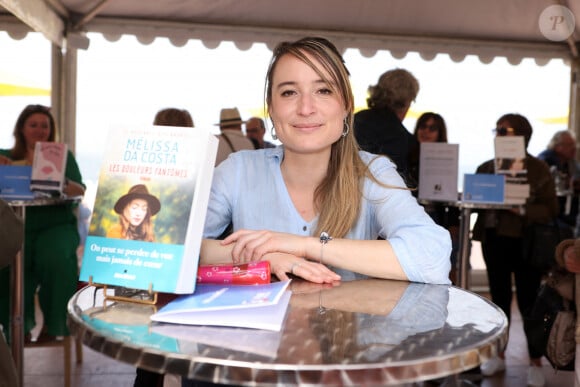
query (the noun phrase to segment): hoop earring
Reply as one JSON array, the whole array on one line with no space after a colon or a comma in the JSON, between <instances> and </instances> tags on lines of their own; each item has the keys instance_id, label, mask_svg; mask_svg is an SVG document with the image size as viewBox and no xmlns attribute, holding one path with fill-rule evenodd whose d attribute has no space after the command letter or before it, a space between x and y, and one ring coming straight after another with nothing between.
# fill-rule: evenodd
<instances>
[{"instance_id":1,"label":"hoop earring","mask_svg":"<svg viewBox=\"0 0 580 387\"><path fill-rule=\"evenodd\" d=\"M345 118L344 122L343 129L342 135L341 133L342 138L346 137L346 136L349 132L350 131L350 127L348 123Z\"/></svg>"},{"instance_id":2,"label":"hoop earring","mask_svg":"<svg viewBox=\"0 0 580 387\"><path fill-rule=\"evenodd\" d=\"M278 138L275 131L275 126L274 128L273 124L270 130L271 136L273 140L277 140Z\"/></svg>"}]
</instances>

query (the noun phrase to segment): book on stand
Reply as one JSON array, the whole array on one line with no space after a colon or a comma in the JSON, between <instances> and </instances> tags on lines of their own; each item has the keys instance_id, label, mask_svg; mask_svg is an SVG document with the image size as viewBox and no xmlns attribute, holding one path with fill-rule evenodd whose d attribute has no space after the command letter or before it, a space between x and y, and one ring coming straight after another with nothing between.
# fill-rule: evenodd
<instances>
[{"instance_id":1,"label":"book on stand","mask_svg":"<svg viewBox=\"0 0 580 387\"><path fill-rule=\"evenodd\" d=\"M462 201L472 203L495 203L500 204L504 203L505 177L501 175L491 174L464 174L464 183L462 197Z\"/></svg>"},{"instance_id":2,"label":"book on stand","mask_svg":"<svg viewBox=\"0 0 580 387\"><path fill-rule=\"evenodd\" d=\"M207 284L198 284L194 294L182 296L172 301L150 317L153 321L179 324L239 327L279 331L282 327L291 294L287 289L290 280L265 284L253 285Z\"/></svg>"},{"instance_id":3,"label":"book on stand","mask_svg":"<svg viewBox=\"0 0 580 387\"><path fill-rule=\"evenodd\" d=\"M80 280L94 283L160 292L183 294L192 293L195 289L200 246L212 179L218 141L212 132L203 128L147 126L134 128L122 127L110 131L105 155L101 167L96 195L81 267Z\"/></svg>"},{"instance_id":4,"label":"book on stand","mask_svg":"<svg viewBox=\"0 0 580 387\"><path fill-rule=\"evenodd\" d=\"M527 168L525 146L525 141L523 136L499 136L494 138L494 147L495 157L494 162L495 174L501 175L505 176L505 184L504 203L509 204L525 204L526 200L530 194L530 189L527 177Z\"/></svg>"},{"instance_id":5,"label":"book on stand","mask_svg":"<svg viewBox=\"0 0 580 387\"><path fill-rule=\"evenodd\" d=\"M459 144L437 143L420 143L420 163L418 195L419 199L423 199L439 201L456 201L458 198L458 164Z\"/></svg>"},{"instance_id":6,"label":"book on stand","mask_svg":"<svg viewBox=\"0 0 580 387\"><path fill-rule=\"evenodd\" d=\"M31 174L31 166L27 165L0 165L0 198L7 200L30 200L36 198L36 193L30 190Z\"/></svg>"},{"instance_id":7,"label":"book on stand","mask_svg":"<svg viewBox=\"0 0 580 387\"><path fill-rule=\"evenodd\" d=\"M65 180L66 163L68 154L68 149L67 144L55 142L37 142L35 146L30 185L31 190L55 194L61 194L64 188Z\"/></svg>"}]
</instances>

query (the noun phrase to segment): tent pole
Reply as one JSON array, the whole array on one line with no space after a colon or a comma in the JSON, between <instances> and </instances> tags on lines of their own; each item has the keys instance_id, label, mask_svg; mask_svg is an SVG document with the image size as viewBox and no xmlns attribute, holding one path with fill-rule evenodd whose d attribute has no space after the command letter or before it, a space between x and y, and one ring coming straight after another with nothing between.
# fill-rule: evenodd
<instances>
[{"instance_id":1,"label":"tent pole","mask_svg":"<svg viewBox=\"0 0 580 387\"><path fill-rule=\"evenodd\" d=\"M577 144L580 140L580 58L575 58L570 60L570 67L571 71L570 86L569 121L568 126L569 130L573 132L576 138ZM579 159L579 153L577 153L577 159Z\"/></svg>"},{"instance_id":2,"label":"tent pole","mask_svg":"<svg viewBox=\"0 0 580 387\"><path fill-rule=\"evenodd\" d=\"M77 61L77 48L62 49L56 45L52 45L52 93L51 95L52 109L57 125L57 140L66 143L73 154L75 153L76 145L76 105Z\"/></svg>"}]
</instances>

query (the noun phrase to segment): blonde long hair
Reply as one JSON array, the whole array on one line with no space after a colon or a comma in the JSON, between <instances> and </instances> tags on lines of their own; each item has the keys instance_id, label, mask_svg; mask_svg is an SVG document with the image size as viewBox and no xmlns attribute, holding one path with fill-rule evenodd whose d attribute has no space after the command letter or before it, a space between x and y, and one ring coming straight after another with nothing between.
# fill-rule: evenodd
<instances>
[{"instance_id":1,"label":"blonde long hair","mask_svg":"<svg viewBox=\"0 0 580 387\"><path fill-rule=\"evenodd\" d=\"M314 205L319 217L317 228L314 235L319 235L323 230L335 237L344 237L352 227L357 220L360 212L362 196L362 186L365 176L377 181L359 155L359 147L354 136L353 126L354 98L350 84L349 73L340 54L334 45L326 39L317 37L307 37L294 42L282 42L275 47L266 78L265 97L268 107L272 101L272 78L278 62L283 55L292 55L310 66L340 96L347 114L344 123L345 136L336 141L331 148L331 154L326 177L316 189L314 195ZM315 59L330 77L322 72L309 56Z\"/></svg>"}]
</instances>

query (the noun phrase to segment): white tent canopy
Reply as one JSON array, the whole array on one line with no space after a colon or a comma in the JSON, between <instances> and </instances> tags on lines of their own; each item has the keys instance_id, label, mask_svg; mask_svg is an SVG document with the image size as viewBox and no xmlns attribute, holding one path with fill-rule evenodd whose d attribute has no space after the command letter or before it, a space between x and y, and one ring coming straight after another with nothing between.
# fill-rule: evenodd
<instances>
[{"instance_id":1,"label":"white tent canopy","mask_svg":"<svg viewBox=\"0 0 580 387\"><path fill-rule=\"evenodd\" d=\"M403 55L410 50L420 52L428 56L445 52L458 59L473 53L486 61L496 56L506 56L514 63L527 56L539 59L564 58L577 55L577 47L580 37L577 32L569 38L551 42L541 30L542 14L550 6L561 5L567 8L576 21L580 22L580 4L576 2L549 0L440 0L433 1L417 0L295 0L290 2L278 0L168 0L152 1L128 0L0 0L0 14L10 12L33 29L42 33L56 45L63 46L69 40L82 44L78 37L86 32L100 32L113 38L122 34L134 34L145 44L157 37L168 37L177 45L182 45L189 39L201 39L210 47L223 40L234 41L241 48L249 48L254 41L271 45L282 40L315 34L329 37L341 48L359 48L365 52L384 49ZM543 15L550 27L563 26L562 21L554 17L554 12ZM7 26L8 18L3 18L3 27L9 30L14 27Z\"/></svg>"},{"instance_id":2,"label":"white tent canopy","mask_svg":"<svg viewBox=\"0 0 580 387\"><path fill-rule=\"evenodd\" d=\"M575 79L580 79L578 48L580 41L580 2L563 0L438 0L434 1L416 0L209 0L0 0L0 28L17 38L24 36L29 29L41 32L53 43L53 103L64 134L64 140L74 146L76 70L76 49L91 47L86 32L99 32L112 41L124 34L134 34L144 45L159 37L168 37L174 45L183 45L190 39L201 39L208 48L217 47L221 41L233 41L239 49L248 49L257 41L272 47L277 42L310 35L320 35L331 39L340 49L358 48L364 56L372 56L378 50L388 50L396 57L403 57L408 52L419 52L424 59L431 59L439 53L447 53L454 61L460 61L468 55L477 55L483 63L490 63L496 55L506 57L513 65L525 58L534 58L539 65L557 57L569 61L572 69L570 127L579 128L579 86Z\"/></svg>"}]
</instances>

